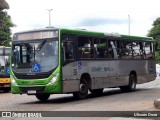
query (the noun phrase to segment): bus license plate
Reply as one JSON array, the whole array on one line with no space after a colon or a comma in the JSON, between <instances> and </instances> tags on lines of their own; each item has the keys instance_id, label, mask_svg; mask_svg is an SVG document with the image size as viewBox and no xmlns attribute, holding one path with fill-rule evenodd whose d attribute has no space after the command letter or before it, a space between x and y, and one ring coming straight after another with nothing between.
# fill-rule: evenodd
<instances>
[{"instance_id":1,"label":"bus license plate","mask_svg":"<svg viewBox=\"0 0 160 120\"><path fill-rule=\"evenodd\" d=\"M29 90L28 89L27 94L36 94L36 90Z\"/></svg>"}]
</instances>

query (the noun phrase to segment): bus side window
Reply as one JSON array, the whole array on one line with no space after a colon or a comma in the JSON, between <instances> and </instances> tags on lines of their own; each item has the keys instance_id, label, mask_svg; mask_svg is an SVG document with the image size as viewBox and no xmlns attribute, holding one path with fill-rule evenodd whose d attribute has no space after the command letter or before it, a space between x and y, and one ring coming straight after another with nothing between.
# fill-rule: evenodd
<instances>
[{"instance_id":1,"label":"bus side window","mask_svg":"<svg viewBox=\"0 0 160 120\"><path fill-rule=\"evenodd\" d=\"M108 57L111 58L115 58L116 50L115 52L115 47L113 41L109 41L108 52Z\"/></svg>"},{"instance_id":2,"label":"bus side window","mask_svg":"<svg viewBox=\"0 0 160 120\"><path fill-rule=\"evenodd\" d=\"M76 55L75 52L76 48L75 50L76 47L74 47L78 44L76 44L77 38L77 36L75 35L63 33L62 36L62 50L61 48L62 52L62 56L61 57L63 62L68 61L66 60L71 60L75 59Z\"/></svg>"},{"instance_id":3,"label":"bus side window","mask_svg":"<svg viewBox=\"0 0 160 120\"><path fill-rule=\"evenodd\" d=\"M20 56L19 58L20 52L20 46L15 46L13 52L13 60L16 65L20 62Z\"/></svg>"},{"instance_id":4,"label":"bus side window","mask_svg":"<svg viewBox=\"0 0 160 120\"><path fill-rule=\"evenodd\" d=\"M108 42L108 58L112 58L112 47L109 40Z\"/></svg>"},{"instance_id":5,"label":"bus side window","mask_svg":"<svg viewBox=\"0 0 160 120\"><path fill-rule=\"evenodd\" d=\"M116 44L117 41L110 41L110 44L112 49L111 54L112 54L112 58L117 59L118 59L119 56L117 50L118 52L118 46Z\"/></svg>"},{"instance_id":6,"label":"bus side window","mask_svg":"<svg viewBox=\"0 0 160 120\"><path fill-rule=\"evenodd\" d=\"M108 58L108 54L107 43L107 39L105 38L94 38L94 43L95 57L98 58Z\"/></svg>"},{"instance_id":7,"label":"bus side window","mask_svg":"<svg viewBox=\"0 0 160 120\"><path fill-rule=\"evenodd\" d=\"M121 51L122 59L133 59L133 54L132 54L134 50L135 49L132 49L133 46L132 45L133 43L129 41L122 41L121 47Z\"/></svg>"},{"instance_id":8,"label":"bus side window","mask_svg":"<svg viewBox=\"0 0 160 120\"><path fill-rule=\"evenodd\" d=\"M63 50L64 49L63 51L65 52L65 56L66 60L69 59L74 59L74 46L73 42L65 42L64 46Z\"/></svg>"},{"instance_id":9,"label":"bus side window","mask_svg":"<svg viewBox=\"0 0 160 120\"><path fill-rule=\"evenodd\" d=\"M153 43L149 42L145 42L145 47L146 59L153 59L154 58L153 49L152 50Z\"/></svg>"},{"instance_id":10,"label":"bus side window","mask_svg":"<svg viewBox=\"0 0 160 120\"><path fill-rule=\"evenodd\" d=\"M94 53L92 45L92 37L83 36L79 36L78 39L78 55L80 59L89 59L94 58Z\"/></svg>"}]
</instances>

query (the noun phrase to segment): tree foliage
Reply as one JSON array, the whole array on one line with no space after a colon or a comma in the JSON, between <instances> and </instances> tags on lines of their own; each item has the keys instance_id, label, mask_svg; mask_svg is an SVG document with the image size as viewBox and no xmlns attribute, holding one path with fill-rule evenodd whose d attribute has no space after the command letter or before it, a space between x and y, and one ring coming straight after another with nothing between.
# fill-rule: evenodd
<instances>
[{"instance_id":1,"label":"tree foliage","mask_svg":"<svg viewBox=\"0 0 160 120\"><path fill-rule=\"evenodd\" d=\"M8 3L4 0L0 0L0 45L10 46L9 45L11 44L9 44L11 41L11 33L12 35L11 30L10 28L16 26L12 23L11 19L12 18L8 15L6 10L10 8L9 7Z\"/></svg>"},{"instance_id":2,"label":"tree foliage","mask_svg":"<svg viewBox=\"0 0 160 120\"><path fill-rule=\"evenodd\" d=\"M0 11L1 11L5 9L9 9L9 7L8 3L4 0L0 0Z\"/></svg>"},{"instance_id":3,"label":"tree foliage","mask_svg":"<svg viewBox=\"0 0 160 120\"><path fill-rule=\"evenodd\" d=\"M147 36L155 38L153 39L156 40L156 48L160 48L160 17L159 17L153 22L152 26L153 26L149 32ZM160 62L160 50L156 49L156 53L155 56L156 54L156 59L159 64Z\"/></svg>"}]
</instances>

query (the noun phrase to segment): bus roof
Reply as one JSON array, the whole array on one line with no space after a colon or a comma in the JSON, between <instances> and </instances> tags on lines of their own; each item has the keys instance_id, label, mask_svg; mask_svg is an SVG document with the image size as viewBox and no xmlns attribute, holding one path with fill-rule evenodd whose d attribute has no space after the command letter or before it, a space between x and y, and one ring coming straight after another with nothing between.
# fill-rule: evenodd
<instances>
[{"instance_id":1,"label":"bus roof","mask_svg":"<svg viewBox=\"0 0 160 120\"><path fill-rule=\"evenodd\" d=\"M122 39L131 40L135 40L150 41L155 41L152 37L148 37L136 36L124 35L117 33L108 33L100 32L92 31L77 29L61 29L64 33L77 34L82 35L95 36L106 37L110 37Z\"/></svg>"},{"instance_id":2,"label":"bus roof","mask_svg":"<svg viewBox=\"0 0 160 120\"><path fill-rule=\"evenodd\" d=\"M92 36L107 37L117 38L122 39L131 40L135 40L150 41L156 41L151 37L146 37L138 36L124 35L117 33L108 33L102 32L90 31L82 29L74 29L58 28L47 28L43 29L37 29L28 31L18 32L14 34L20 34L34 32L42 31L46 31L51 30L49 31L56 30L61 30L61 32L66 33L74 34L83 35Z\"/></svg>"}]
</instances>

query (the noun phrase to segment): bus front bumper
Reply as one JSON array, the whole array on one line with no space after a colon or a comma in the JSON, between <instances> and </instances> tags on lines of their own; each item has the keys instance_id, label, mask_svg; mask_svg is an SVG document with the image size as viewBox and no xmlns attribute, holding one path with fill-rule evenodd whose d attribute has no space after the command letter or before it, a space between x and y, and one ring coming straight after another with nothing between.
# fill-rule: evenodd
<instances>
[{"instance_id":1,"label":"bus front bumper","mask_svg":"<svg viewBox=\"0 0 160 120\"><path fill-rule=\"evenodd\" d=\"M34 95L38 93L47 93L54 94L59 93L59 89L58 91L57 86L53 85L48 85L44 86L40 85L32 86L16 86L12 85L11 90L12 94L23 94Z\"/></svg>"}]
</instances>

